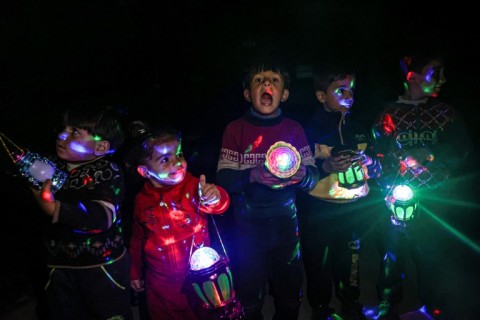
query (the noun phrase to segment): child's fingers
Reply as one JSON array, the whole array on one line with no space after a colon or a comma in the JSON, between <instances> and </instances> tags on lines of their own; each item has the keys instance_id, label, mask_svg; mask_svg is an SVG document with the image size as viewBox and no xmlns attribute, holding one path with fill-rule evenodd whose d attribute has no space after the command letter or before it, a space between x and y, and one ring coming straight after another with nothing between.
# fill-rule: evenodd
<instances>
[{"instance_id":1,"label":"child's fingers","mask_svg":"<svg viewBox=\"0 0 480 320\"><path fill-rule=\"evenodd\" d=\"M199 183L202 188L203 188L206 183L206 176L203 174L201 174L199 178Z\"/></svg>"}]
</instances>

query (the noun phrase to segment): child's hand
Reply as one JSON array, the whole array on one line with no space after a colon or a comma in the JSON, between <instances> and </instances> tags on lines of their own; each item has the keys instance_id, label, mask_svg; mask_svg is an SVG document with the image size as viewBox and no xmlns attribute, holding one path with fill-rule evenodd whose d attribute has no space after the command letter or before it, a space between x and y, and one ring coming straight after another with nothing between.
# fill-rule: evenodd
<instances>
[{"instance_id":1,"label":"child's hand","mask_svg":"<svg viewBox=\"0 0 480 320\"><path fill-rule=\"evenodd\" d=\"M132 289L136 292L143 292L145 289L144 285L144 281L139 279L140 280L134 280L130 281L130 285Z\"/></svg>"},{"instance_id":2,"label":"child's hand","mask_svg":"<svg viewBox=\"0 0 480 320\"><path fill-rule=\"evenodd\" d=\"M351 160L352 164L355 164L361 166L365 165L367 166L372 164L374 162L373 161L370 157L365 154L363 150L358 150L351 156Z\"/></svg>"},{"instance_id":3,"label":"child's hand","mask_svg":"<svg viewBox=\"0 0 480 320\"><path fill-rule=\"evenodd\" d=\"M265 168L264 164L261 164L252 169L250 176L250 182L256 182L267 186L274 189L281 189L287 186L300 182L304 177L306 173L306 168L302 163L299 169L293 176L287 179L281 179L277 177L270 172Z\"/></svg>"},{"instance_id":4,"label":"child's hand","mask_svg":"<svg viewBox=\"0 0 480 320\"><path fill-rule=\"evenodd\" d=\"M286 185L290 185L298 183L305 177L307 171L305 166L302 162L299 168L295 174L289 179Z\"/></svg>"},{"instance_id":5,"label":"child's hand","mask_svg":"<svg viewBox=\"0 0 480 320\"><path fill-rule=\"evenodd\" d=\"M52 181L50 180L46 180L43 185L42 189L40 190L35 189L31 189L35 199L41 208L47 215L52 216L54 215L55 205L55 199L51 190Z\"/></svg>"},{"instance_id":6,"label":"child's hand","mask_svg":"<svg viewBox=\"0 0 480 320\"><path fill-rule=\"evenodd\" d=\"M256 182L270 187L277 186L282 183L284 182L284 181L275 176L264 167L266 166L262 163L252 169L250 175L250 182Z\"/></svg>"},{"instance_id":7,"label":"child's hand","mask_svg":"<svg viewBox=\"0 0 480 320\"><path fill-rule=\"evenodd\" d=\"M322 168L323 170L328 173L339 172L344 172L348 170L348 169L352 164L352 159L350 155L339 155L337 156L330 156L323 161Z\"/></svg>"},{"instance_id":8,"label":"child's hand","mask_svg":"<svg viewBox=\"0 0 480 320\"><path fill-rule=\"evenodd\" d=\"M206 178L204 174L200 175L199 180L198 192L201 204L207 206L216 204L219 202L221 197L220 193L214 184L210 184L206 183Z\"/></svg>"}]
</instances>

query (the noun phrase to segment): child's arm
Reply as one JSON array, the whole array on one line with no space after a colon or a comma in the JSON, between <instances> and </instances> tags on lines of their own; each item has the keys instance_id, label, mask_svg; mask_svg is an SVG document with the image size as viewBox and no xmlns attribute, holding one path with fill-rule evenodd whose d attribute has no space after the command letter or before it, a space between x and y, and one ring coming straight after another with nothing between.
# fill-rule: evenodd
<instances>
[{"instance_id":1,"label":"child's arm","mask_svg":"<svg viewBox=\"0 0 480 320\"><path fill-rule=\"evenodd\" d=\"M145 290L144 285L144 281L142 280L131 280L130 283L131 288L135 291L137 292L141 292Z\"/></svg>"},{"instance_id":2,"label":"child's arm","mask_svg":"<svg viewBox=\"0 0 480 320\"><path fill-rule=\"evenodd\" d=\"M130 285L133 290L137 292L144 291L144 286L143 273L145 260L144 255L144 250L145 242L149 235L145 231L142 224L139 220L138 216L143 216L144 209L142 205L142 201L136 198L134 204L134 209L132 227L132 232L129 245L130 267Z\"/></svg>"}]
</instances>

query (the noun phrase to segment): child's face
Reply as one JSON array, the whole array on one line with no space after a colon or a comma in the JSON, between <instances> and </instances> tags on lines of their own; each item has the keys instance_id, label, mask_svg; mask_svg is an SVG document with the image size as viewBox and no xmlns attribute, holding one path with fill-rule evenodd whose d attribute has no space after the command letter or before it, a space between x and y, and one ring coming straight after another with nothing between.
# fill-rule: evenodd
<instances>
[{"instance_id":1,"label":"child's face","mask_svg":"<svg viewBox=\"0 0 480 320\"><path fill-rule=\"evenodd\" d=\"M436 97L440 94L441 87L446 81L444 73L444 66L438 60L434 60L429 64L422 69L422 74L420 75L420 79L419 83L421 87L422 91L426 96Z\"/></svg>"},{"instance_id":2,"label":"child's face","mask_svg":"<svg viewBox=\"0 0 480 320\"><path fill-rule=\"evenodd\" d=\"M281 102L287 101L289 93L287 89L284 89L285 84L282 76L281 75L270 70L266 70L254 75L249 84L249 89L244 89L244 98L248 101L252 103L254 109L259 113L266 116L274 114Z\"/></svg>"},{"instance_id":3,"label":"child's face","mask_svg":"<svg viewBox=\"0 0 480 320\"><path fill-rule=\"evenodd\" d=\"M352 106L354 102L354 90L355 80L353 76L347 75L344 79L338 80L331 83L328 87L326 92L320 91L320 90L316 92L317 99L324 105L325 110L332 112L338 112L347 113Z\"/></svg>"},{"instance_id":4,"label":"child's face","mask_svg":"<svg viewBox=\"0 0 480 320\"><path fill-rule=\"evenodd\" d=\"M56 145L56 151L59 158L69 162L83 162L95 159L96 158L107 153L109 149L109 144L105 141L101 141L101 138L91 135L87 130L75 128L76 127L66 126L58 135Z\"/></svg>"},{"instance_id":5,"label":"child's face","mask_svg":"<svg viewBox=\"0 0 480 320\"><path fill-rule=\"evenodd\" d=\"M151 157L147 160L145 165L139 166L138 170L140 174L149 179L154 186L159 187L175 185L183 181L187 171L187 163L183 156L181 144L178 140L170 141L154 145ZM143 173L139 171L143 170Z\"/></svg>"}]
</instances>

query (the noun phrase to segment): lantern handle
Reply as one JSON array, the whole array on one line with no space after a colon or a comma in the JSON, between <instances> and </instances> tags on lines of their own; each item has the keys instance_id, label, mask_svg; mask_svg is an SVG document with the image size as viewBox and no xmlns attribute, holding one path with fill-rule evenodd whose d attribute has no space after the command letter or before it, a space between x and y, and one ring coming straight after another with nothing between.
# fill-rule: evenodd
<instances>
[{"instance_id":1,"label":"lantern handle","mask_svg":"<svg viewBox=\"0 0 480 320\"><path fill-rule=\"evenodd\" d=\"M223 241L220 235L219 230L217 226L214 218L213 215L209 215L211 219L217 234L219 240L221 245L226 258L229 260L229 258L226 251Z\"/></svg>"},{"instance_id":2,"label":"lantern handle","mask_svg":"<svg viewBox=\"0 0 480 320\"><path fill-rule=\"evenodd\" d=\"M14 147L20 152L22 153L25 151L17 145L10 139L4 134L1 131L0 133L0 141L3 147L11 159L14 164L16 161L13 156L5 141L6 141L12 145Z\"/></svg>"},{"instance_id":3,"label":"lantern handle","mask_svg":"<svg viewBox=\"0 0 480 320\"><path fill-rule=\"evenodd\" d=\"M225 256L226 257L228 261L229 259L228 255L227 253L222 239L219 232L218 228L214 219L213 217L214 216L209 214L216 232L221 245ZM195 239L195 235L193 235L190 249L189 258L189 265L191 262L191 258L192 256Z\"/></svg>"}]
</instances>

